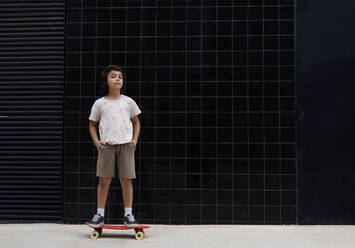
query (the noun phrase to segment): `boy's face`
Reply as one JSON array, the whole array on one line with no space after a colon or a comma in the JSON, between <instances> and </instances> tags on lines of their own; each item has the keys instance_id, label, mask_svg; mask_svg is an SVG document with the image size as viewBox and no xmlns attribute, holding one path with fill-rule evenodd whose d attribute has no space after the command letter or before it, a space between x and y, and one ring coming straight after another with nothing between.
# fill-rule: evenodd
<instances>
[{"instance_id":1,"label":"boy's face","mask_svg":"<svg viewBox=\"0 0 355 248\"><path fill-rule=\"evenodd\" d=\"M114 90L117 90L122 88L123 84L123 76L121 72L119 71L117 71L111 70L108 76L107 83L108 83L108 87Z\"/></svg>"}]
</instances>

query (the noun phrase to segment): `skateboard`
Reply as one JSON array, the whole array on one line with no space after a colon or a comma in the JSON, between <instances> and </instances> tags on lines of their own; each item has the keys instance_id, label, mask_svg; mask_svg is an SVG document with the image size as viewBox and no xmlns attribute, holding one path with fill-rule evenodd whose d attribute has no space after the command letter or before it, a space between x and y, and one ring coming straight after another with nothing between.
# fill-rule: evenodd
<instances>
[{"instance_id":1,"label":"skateboard","mask_svg":"<svg viewBox=\"0 0 355 248\"><path fill-rule=\"evenodd\" d=\"M90 237L93 239L97 239L102 233L103 229L110 229L127 230L134 229L136 234L135 233L135 238L138 240L142 239L144 237L145 233L143 229L146 229L151 227L149 226L138 226L133 228L129 228L125 226L121 225L103 225L97 228L89 226L89 222L84 223L95 230L90 234Z\"/></svg>"}]
</instances>

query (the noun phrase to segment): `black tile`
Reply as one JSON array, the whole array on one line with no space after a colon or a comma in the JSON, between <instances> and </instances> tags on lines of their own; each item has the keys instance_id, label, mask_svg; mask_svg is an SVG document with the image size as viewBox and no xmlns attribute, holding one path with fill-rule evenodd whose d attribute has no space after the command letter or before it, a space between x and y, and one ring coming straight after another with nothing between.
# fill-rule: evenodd
<instances>
[{"instance_id":1,"label":"black tile","mask_svg":"<svg viewBox=\"0 0 355 248\"><path fill-rule=\"evenodd\" d=\"M171 208L171 216L172 220L178 221L177 220L183 221L184 220L185 220L186 211L184 206L183 208L181 205L172 205Z\"/></svg>"},{"instance_id":2,"label":"black tile","mask_svg":"<svg viewBox=\"0 0 355 248\"><path fill-rule=\"evenodd\" d=\"M187 175L183 174L172 174L171 177L171 187L174 188L185 188L187 179Z\"/></svg>"},{"instance_id":3,"label":"black tile","mask_svg":"<svg viewBox=\"0 0 355 248\"><path fill-rule=\"evenodd\" d=\"M199 224L201 219L200 214L201 216L200 206L187 206L186 208L186 212L187 224Z\"/></svg>"},{"instance_id":4,"label":"black tile","mask_svg":"<svg viewBox=\"0 0 355 248\"><path fill-rule=\"evenodd\" d=\"M165 189L156 189L155 192L155 203L156 201L157 205L162 204L164 204L170 201L170 191Z\"/></svg>"},{"instance_id":5,"label":"black tile","mask_svg":"<svg viewBox=\"0 0 355 248\"><path fill-rule=\"evenodd\" d=\"M264 205L265 200L264 191L260 190L252 190L254 191L249 191L249 203L252 205Z\"/></svg>"},{"instance_id":6,"label":"black tile","mask_svg":"<svg viewBox=\"0 0 355 248\"><path fill-rule=\"evenodd\" d=\"M232 217L233 207L231 206L217 206L217 222L226 221L229 223L232 221Z\"/></svg>"},{"instance_id":7,"label":"black tile","mask_svg":"<svg viewBox=\"0 0 355 248\"><path fill-rule=\"evenodd\" d=\"M203 189L201 193L201 203L207 205L215 205L217 200L216 190L211 190Z\"/></svg>"},{"instance_id":8,"label":"black tile","mask_svg":"<svg viewBox=\"0 0 355 248\"><path fill-rule=\"evenodd\" d=\"M281 183L280 176L276 175L266 175L265 178L265 189L272 190L277 190L281 189Z\"/></svg>"},{"instance_id":9,"label":"black tile","mask_svg":"<svg viewBox=\"0 0 355 248\"><path fill-rule=\"evenodd\" d=\"M291 190L287 191L282 191L281 194L281 204L284 206L295 206L296 204L296 200L297 196L296 195L296 191L294 190Z\"/></svg>"},{"instance_id":10,"label":"black tile","mask_svg":"<svg viewBox=\"0 0 355 248\"><path fill-rule=\"evenodd\" d=\"M253 160L249 160L249 173L252 174L264 174L264 167L265 167L264 163L264 159L251 159Z\"/></svg>"},{"instance_id":11,"label":"black tile","mask_svg":"<svg viewBox=\"0 0 355 248\"><path fill-rule=\"evenodd\" d=\"M251 189L258 190L264 190L264 182L265 184L264 176L262 175L250 175L249 178L249 186Z\"/></svg>"},{"instance_id":12,"label":"black tile","mask_svg":"<svg viewBox=\"0 0 355 248\"><path fill-rule=\"evenodd\" d=\"M201 160L199 158L195 158L195 159L190 158L186 160L186 172L189 173L201 173ZM188 156L191 157L191 155Z\"/></svg>"},{"instance_id":13,"label":"black tile","mask_svg":"<svg viewBox=\"0 0 355 248\"><path fill-rule=\"evenodd\" d=\"M280 206L281 202L281 192L276 189L275 190L269 191L265 191L265 204L269 206Z\"/></svg>"},{"instance_id":14,"label":"black tile","mask_svg":"<svg viewBox=\"0 0 355 248\"><path fill-rule=\"evenodd\" d=\"M233 213L234 221L237 222L241 222L245 224L249 222L250 215L249 211L249 207L247 206L237 206L233 207Z\"/></svg>"},{"instance_id":15,"label":"black tile","mask_svg":"<svg viewBox=\"0 0 355 248\"><path fill-rule=\"evenodd\" d=\"M70 204L77 204L78 200L78 191L76 187L75 188L69 187L64 187L63 192L63 199L65 203Z\"/></svg>"},{"instance_id":16,"label":"black tile","mask_svg":"<svg viewBox=\"0 0 355 248\"><path fill-rule=\"evenodd\" d=\"M199 190L187 190L186 193L186 203L189 204L196 204L200 205L201 203L201 191Z\"/></svg>"},{"instance_id":17,"label":"black tile","mask_svg":"<svg viewBox=\"0 0 355 248\"><path fill-rule=\"evenodd\" d=\"M281 160L281 173L284 174L294 174L295 176L296 172L296 159L292 159L294 160Z\"/></svg>"},{"instance_id":18,"label":"black tile","mask_svg":"<svg viewBox=\"0 0 355 248\"><path fill-rule=\"evenodd\" d=\"M171 183L170 176L170 174L157 174L156 177L156 181L155 186L158 188L169 188ZM170 200L166 201L169 202L169 201Z\"/></svg>"},{"instance_id":19,"label":"black tile","mask_svg":"<svg viewBox=\"0 0 355 248\"><path fill-rule=\"evenodd\" d=\"M201 214L202 218L202 222L204 220L206 220L207 223L215 223L216 219L217 219L216 206L202 206L202 212Z\"/></svg>"},{"instance_id":20,"label":"black tile","mask_svg":"<svg viewBox=\"0 0 355 248\"><path fill-rule=\"evenodd\" d=\"M235 190L240 189L249 189L250 185L249 187L249 179L248 175L235 175L233 179L233 184L234 184L233 186Z\"/></svg>"},{"instance_id":21,"label":"black tile","mask_svg":"<svg viewBox=\"0 0 355 248\"><path fill-rule=\"evenodd\" d=\"M225 175L221 174L223 175L217 175L217 188L220 189L233 189L233 176L231 175Z\"/></svg>"},{"instance_id":22,"label":"black tile","mask_svg":"<svg viewBox=\"0 0 355 248\"><path fill-rule=\"evenodd\" d=\"M282 207L281 210L281 223L295 223L296 221L296 207Z\"/></svg>"},{"instance_id":23,"label":"black tile","mask_svg":"<svg viewBox=\"0 0 355 248\"><path fill-rule=\"evenodd\" d=\"M233 169L234 165L233 164L233 160L230 158L226 159L221 159L217 161L217 173L220 174L232 174Z\"/></svg>"},{"instance_id":24,"label":"black tile","mask_svg":"<svg viewBox=\"0 0 355 248\"><path fill-rule=\"evenodd\" d=\"M222 205L227 205L231 206L233 202L233 191L231 190L218 190L217 193L217 204Z\"/></svg>"},{"instance_id":25,"label":"black tile","mask_svg":"<svg viewBox=\"0 0 355 248\"><path fill-rule=\"evenodd\" d=\"M199 175L191 174L187 174L186 177L186 187L189 188L200 188L201 186L201 176Z\"/></svg>"},{"instance_id":26,"label":"black tile","mask_svg":"<svg viewBox=\"0 0 355 248\"><path fill-rule=\"evenodd\" d=\"M265 219L266 223L269 223L270 221L270 225L272 222L276 222L276 224L280 224L281 223L280 208L278 207L266 207L265 210Z\"/></svg>"},{"instance_id":27,"label":"black tile","mask_svg":"<svg viewBox=\"0 0 355 248\"><path fill-rule=\"evenodd\" d=\"M206 189L215 189L216 187L216 175L210 174L203 174L202 177L202 183L201 187L205 188Z\"/></svg>"},{"instance_id":28,"label":"black tile","mask_svg":"<svg viewBox=\"0 0 355 248\"><path fill-rule=\"evenodd\" d=\"M155 208L155 218L160 219L160 220L163 219L169 220L170 216L170 212L169 208L171 207L167 206L164 206L160 205Z\"/></svg>"},{"instance_id":29,"label":"black tile","mask_svg":"<svg viewBox=\"0 0 355 248\"><path fill-rule=\"evenodd\" d=\"M186 198L186 191L183 189L172 189L171 192L171 204L185 204Z\"/></svg>"},{"instance_id":30,"label":"black tile","mask_svg":"<svg viewBox=\"0 0 355 248\"><path fill-rule=\"evenodd\" d=\"M201 159L202 173L204 173L211 174L216 173L217 164L216 163L217 161L210 159L203 158ZM203 184L204 185L205 185L204 181Z\"/></svg>"},{"instance_id":31,"label":"black tile","mask_svg":"<svg viewBox=\"0 0 355 248\"><path fill-rule=\"evenodd\" d=\"M252 206L249 208L250 224L264 224L265 213L264 212L264 207L260 206Z\"/></svg>"}]
</instances>

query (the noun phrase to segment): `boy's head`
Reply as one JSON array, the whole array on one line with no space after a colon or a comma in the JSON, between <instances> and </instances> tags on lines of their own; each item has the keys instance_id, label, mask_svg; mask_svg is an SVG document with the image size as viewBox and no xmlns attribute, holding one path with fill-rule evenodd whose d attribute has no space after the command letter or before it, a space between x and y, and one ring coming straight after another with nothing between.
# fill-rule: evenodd
<instances>
[{"instance_id":1,"label":"boy's head","mask_svg":"<svg viewBox=\"0 0 355 248\"><path fill-rule=\"evenodd\" d=\"M122 89L123 85L123 69L116 65L108 65L101 73L101 91L102 95L107 95L109 92L109 86L115 88L117 88Z\"/></svg>"}]
</instances>

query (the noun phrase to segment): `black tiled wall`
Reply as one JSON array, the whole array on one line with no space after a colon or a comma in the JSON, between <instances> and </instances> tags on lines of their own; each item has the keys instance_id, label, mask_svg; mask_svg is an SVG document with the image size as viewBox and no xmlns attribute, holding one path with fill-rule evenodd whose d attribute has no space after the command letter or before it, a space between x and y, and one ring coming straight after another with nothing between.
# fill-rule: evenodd
<instances>
[{"instance_id":1,"label":"black tiled wall","mask_svg":"<svg viewBox=\"0 0 355 248\"><path fill-rule=\"evenodd\" d=\"M88 118L92 102L100 97L98 80L101 70L108 64L117 64L125 69L125 87L123 93L133 98L143 111L140 117L142 128L136 154L137 178L134 182L134 213L140 223L173 224L267 224L296 223L295 86L295 69L294 0L278 0L160 1L119 1L69 0L67 12L65 116L64 223L81 223L90 218L96 210L96 152L88 131ZM106 223L120 223L123 211L120 188L117 177L112 184L107 206Z\"/></svg>"}]
</instances>

